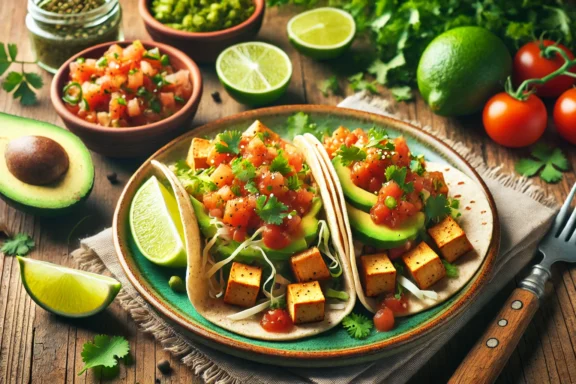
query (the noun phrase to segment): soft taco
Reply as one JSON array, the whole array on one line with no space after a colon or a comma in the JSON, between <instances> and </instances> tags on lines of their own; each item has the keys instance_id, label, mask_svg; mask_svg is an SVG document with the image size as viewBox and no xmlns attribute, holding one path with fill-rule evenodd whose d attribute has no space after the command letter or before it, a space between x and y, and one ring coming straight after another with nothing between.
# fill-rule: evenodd
<instances>
[{"instance_id":1,"label":"soft taco","mask_svg":"<svg viewBox=\"0 0 576 384\"><path fill-rule=\"evenodd\" d=\"M318 158L307 142L301 138L291 144L256 120L245 132L231 130L220 133L213 139L193 138L187 159L167 167L157 162L153 164L166 175L174 189L184 225L188 261L186 279L188 297L198 313L211 322L230 331L252 338L268 340L290 340L314 335L336 326L354 307L356 297L351 269L332 202Z\"/></svg>"},{"instance_id":2,"label":"soft taco","mask_svg":"<svg viewBox=\"0 0 576 384\"><path fill-rule=\"evenodd\" d=\"M493 220L489 203L482 191L468 176L449 165L427 162L424 157L412 154L404 137L390 138L384 130L374 127L367 131L360 129L352 131L341 126L330 136L325 136L322 142L308 133L304 138L315 151L326 177L332 180L331 198L344 236L358 298L367 310L376 313L387 306L396 317L415 314L439 304L451 297L469 281L480 267L487 253L491 240Z\"/></svg>"}]
</instances>

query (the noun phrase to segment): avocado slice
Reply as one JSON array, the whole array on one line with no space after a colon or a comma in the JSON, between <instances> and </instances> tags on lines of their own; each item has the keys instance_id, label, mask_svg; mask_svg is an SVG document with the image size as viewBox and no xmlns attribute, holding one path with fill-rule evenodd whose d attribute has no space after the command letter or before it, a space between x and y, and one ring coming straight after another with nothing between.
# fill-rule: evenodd
<instances>
[{"instance_id":1,"label":"avocado slice","mask_svg":"<svg viewBox=\"0 0 576 384\"><path fill-rule=\"evenodd\" d=\"M352 180L350 168L342 164L340 156L336 156L332 161L333 164L343 190L346 200L355 207L365 212L369 212L372 207L377 203L377 195L369 192L355 185Z\"/></svg>"},{"instance_id":2,"label":"avocado slice","mask_svg":"<svg viewBox=\"0 0 576 384\"><path fill-rule=\"evenodd\" d=\"M313 204L308 214L303 217L302 224L304 234L303 238L294 240L288 247L280 250L273 249L263 246L262 247L268 258L274 261L284 261L296 253L306 250L317 236L318 226L318 220L316 216L322 205L321 199L316 199ZM216 227L210 223L210 217L206 212L203 204L192 196L191 201L196 215L199 227L204 237L209 238L213 237L216 233ZM222 259L231 255L240 243L233 241L225 244L218 239L214 248L217 259ZM260 252L253 249L245 249L240 252L236 258L237 261L251 262L255 260L264 261Z\"/></svg>"},{"instance_id":3,"label":"avocado slice","mask_svg":"<svg viewBox=\"0 0 576 384\"><path fill-rule=\"evenodd\" d=\"M372 220L369 214L358 209L347 203L346 205L352 231L356 239L366 244L382 249L388 249L398 247L404 245L407 241L415 239L424 228L425 221L425 217L424 213L420 212L406 220L399 228L390 228L386 226L375 224Z\"/></svg>"},{"instance_id":4,"label":"avocado slice","mask_svg":"<svg viewBox=\"0 0 576 384\"><path fill-rule=\"evenodd\" d=\"M43 122L2 113L0 113L0 125L1 129L0 138L0 196L9 203L24 211L43 216L53 216L66 213L87 198L92 189L94 181L94 168L90 153L81 140L70 132L62 128ZM58 180L46 184L31 184L16 177L9 169L9 160L14 164L13 154L6 155L11 142L25 137L36 137L57 143L56 147L62 147L68 159L68 168L59 171Z\"/></svg>"}]
</instances>

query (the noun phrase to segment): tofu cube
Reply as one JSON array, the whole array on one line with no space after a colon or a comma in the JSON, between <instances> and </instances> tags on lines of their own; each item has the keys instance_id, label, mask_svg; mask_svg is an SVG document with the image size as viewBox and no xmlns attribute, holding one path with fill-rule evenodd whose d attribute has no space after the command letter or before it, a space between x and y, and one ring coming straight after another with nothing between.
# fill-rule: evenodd
<instances>
[{"instance_id":1,"label":"tofu cube","mask_svg":"<svg viewBox=\"0 0 576 384\"><path fill-rule=\"evenodd\" d=\"M314 280L313 282L290 284L287 288L287 305L289 313L294 324L300 324L321 321L324 319L325 304L325 298L318 282Z\"/></svg>"},{"instance_id":2,"label":"tofu cube","mask_svg":"<svg viewBox=\"0 0 576 384\"><path fill-rule=\"evenodd\" d=\"M258 134L268 135L267 136L274 140L278 140L279 139L279 135L267 127L262 123L258 120L256 120L242 135L242 136L250 138L254 137Z\"/></svg>"},{"instance_id":3,"label":"tofu cube","mask_svg":"<svg viewBox=\"0 0 576 384\"><path fill-rule=\"evenodd\" d=\"M251 307L255 305L260 288L260 284L262 273L262 268L251 266L236 262L233 262L230 273L224 298L226 303L243 307Z\"/></svg>"},{"instance_id":4,"label":"tofu cube","mask_svg":"<svg viewBox=\"0 0 576 384\"><path fill-rule=\"evenodd\" d=\"M421 242L418 246L409 251L402 256L404 262L411 275L420 289L427 289L435 283L443 278L446 274L445 268L439 256L425 242Z\"/></svg>"},{"instance_id":5,"label":"tofu cube","mask_svg":"<svg viewBox=\"0 0 576 384\"><path fill-rule=\"evenodd\" d=\"M439 223L428 230L429 235L433 239L445 260L451 263L472 249L472 246L467 238L466 234L452 217L448 216Z\"/></svg>"},{"instance_id":6,"label":"tofu cube","mask_svg":"<svg viewBox=\"0 0 576 384\"><path fill-rule=\"evenodd\" d=\"M199 138L193 138L187 157L186 162L189 167L193 169L203 169L209 167L207 160L209 155L212 148L212 145L210 140Z\"/></svg>"},{"instance_id":7,"label":"tofu cube","mask_svg":"<svg viewBox=\"0 0 576 384\"><path fill-rule=\"evenodd\" d=\"M329 279L331 276L328 268L318 248L317 247L313 247L294 256L290 260L291 268L296 279L300 283L312 281L316 281Z\"/></svg>"},{"instance_id":8,"label":"tofu cube","mask_svg":"<svg viewBox=\"0 0 576 384\"><path fill-rule=\"evenodd\" d=\"M371 297L377 296L383 293L394 293L396 284L396 270L386 253L381 253L377 254L367 255L360 257L361 274L365 295Z\"/></svg>"}]
</instances>

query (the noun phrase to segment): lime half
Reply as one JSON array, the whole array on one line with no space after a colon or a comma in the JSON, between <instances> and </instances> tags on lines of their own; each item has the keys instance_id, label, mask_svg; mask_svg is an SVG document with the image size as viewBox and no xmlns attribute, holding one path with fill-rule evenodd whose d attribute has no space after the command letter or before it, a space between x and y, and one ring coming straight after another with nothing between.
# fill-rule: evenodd
<instances>
[{"instance_id":1,"label":"lime half","mask_svg":"<svg viewBox=\"0 0 576 384\"><path fill-rule=\"evenodd\" d=\"M19 262L22 282L29 295L39 306L52 313L68 317L86 317L99 312L106 308L116 296L121 288L121 284L113 278L92 273L64 267L54 264L22 257L17 257Z\"/></svg>"},{"instance_id":2,"label":"lime half","mask_svg":"<svg viewBox=\"0 0 576 384\"><path fill-rule=\"evenodd\" d=\"M238 101L249 106L259 106L272 103L285 93L292 75L292 65L286 53L277 47L269 44L258 42L246 42L229 47L220 54L216 62L216 68L219 79L229 94Z\"/></svg>"},{"instance_id":3,"label":"lime half","mask_svg":"<svg viewBox=\"0 0 576 384\"><path fill-rule=\"evenodd\" d=\"M306 55L318 60L331 59L339 56L350 46L354 38L356 30L356 26L354 20L350 14L342 10L329 7L323 7L301 13L293 17L289 22L287 26L288 36L293 45L301 52Z\"/></svg>"},{"instance_id":4,"label":"lime half","mask_svg":"<svg viewBox=\"0 0 576 384\"><path fill-rule=\"evenodd\" d=\"M175 198L164 185L160 183L156 177L152 176L138 190L132 202L130 209L130 225L133 238L141 253L150 261L159 265L171 267L186 267L187 261L183 238L183 229L178 207Z\"/></svg>"}]
</instances>

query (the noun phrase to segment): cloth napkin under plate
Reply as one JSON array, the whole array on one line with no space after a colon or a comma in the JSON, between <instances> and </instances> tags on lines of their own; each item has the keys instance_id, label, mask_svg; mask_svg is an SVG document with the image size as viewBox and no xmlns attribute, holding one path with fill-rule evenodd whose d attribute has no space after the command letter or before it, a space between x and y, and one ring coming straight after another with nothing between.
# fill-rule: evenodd
<instances>
[{"instance_id":1,"label":"cloth napkin under plate","mask_svg":"<svg viewBox=\"0 0 576 384\"><path fill-rule=\"evenodd\" d=\"M370 383L404 383L424 364L508 282L531 261L537 244L546 231L555 212L556 203L526 179L500 172L499 168L487 168L482 159L472 153L460 143L453 142L432 132L466 158L480 173L494 196L501 224L501 246L490 283L486 285L472 305L415 348L387 357L386 364L376 362L344 367L318 368L289 368L270 366L233 357L192 341L185 330L163 318L142 298L128 280L119 263L113 245L111 228L107 229L96 235L81 241L81 248L71 253L82 269L100 273L107 270L122 283L123 288L117 298L124 309L129 312L142 331L151 333L165 349L180 357L183 363L192 369L208 383L279 383L309 382L321 384ZM338 106L388 115L385 101L360 93L347 98Z\"/></svg>"}]
</instances>

